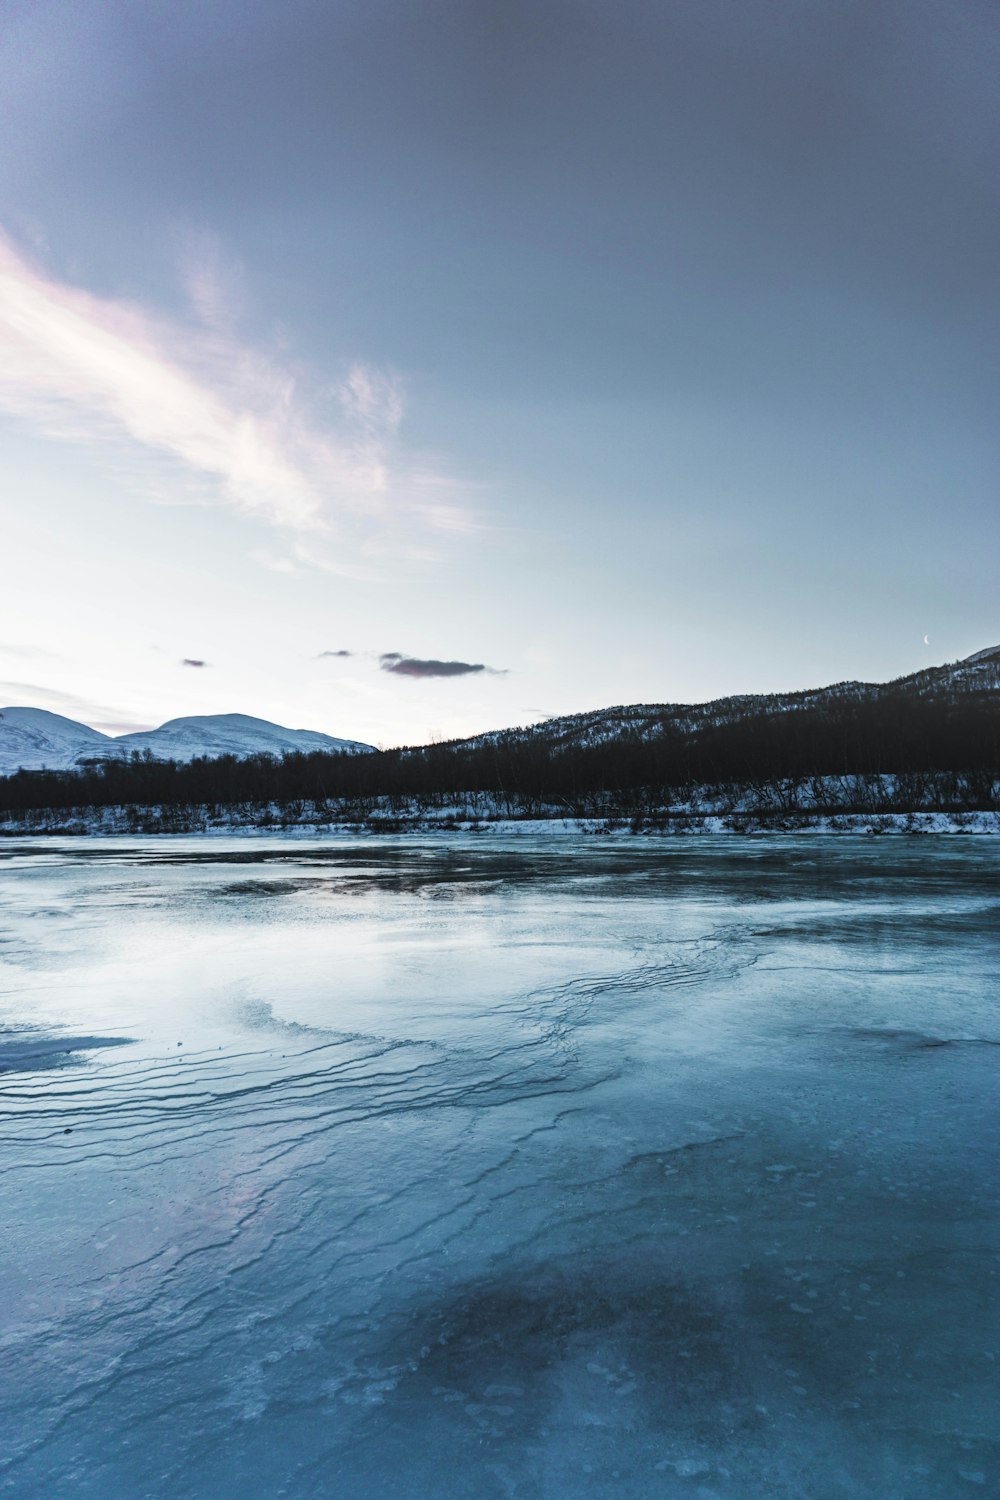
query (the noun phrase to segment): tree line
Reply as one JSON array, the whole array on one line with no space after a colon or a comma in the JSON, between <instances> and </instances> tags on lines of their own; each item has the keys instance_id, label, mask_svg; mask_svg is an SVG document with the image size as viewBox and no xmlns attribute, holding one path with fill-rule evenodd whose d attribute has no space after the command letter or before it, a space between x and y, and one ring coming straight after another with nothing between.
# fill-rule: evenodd
<instances>
[{"instance_id":1,"label":"tree line","mask_svg":"<svg viewBox=\"0 0 1000 1500\"><path fill-rule=\"evenodd\" d=\"M130 759L93 762L73 771L21 771L0 781L0 811L12 815L34 809L129 806L348 804L362 808L380 799L433 807L462 794L487 794L502 816L558 807L573 815L626 813L663 804L696 787L772 787L813 778L896 778L893 806L900 806L900 788L915 806L933 806L944 799L974 809L996 807L1000 760L1000 696L989 692L933 697L887 691L871 700L835 696L811 706L704 724L692 733L674 725L666 711L652 734L620 729L602 742L551 744L544 730L503 732L480 740L358 754L317 752L239 759L229 756L178 763L136 754Z\"/></svg>"}]
</instances>

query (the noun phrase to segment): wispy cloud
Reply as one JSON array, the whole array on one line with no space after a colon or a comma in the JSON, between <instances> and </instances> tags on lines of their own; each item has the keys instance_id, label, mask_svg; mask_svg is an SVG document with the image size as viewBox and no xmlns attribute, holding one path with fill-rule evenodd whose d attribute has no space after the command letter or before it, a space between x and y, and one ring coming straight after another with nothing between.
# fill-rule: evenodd
<instances>
[{"instance_id":1,"label":"wispy cloud","mask_svg":"<svg viewBox=\"0 0 1000 1500\"><path fill-rule=\"evenodd\" d=\"M339 649L337 650L324 650L317 654L317 659L330 658L349 658L354 654L346 649Z\"/></svg>"},{"instance_id":2,"label":"wispy cloud","mask_svg":"<svg viewBox=\"0 0 1000 1500\"><path fill-rule=\"evenodd\" d=\"M144 729L150 726L129 716L124 710L87 699L79 695L24 681L0 680L0 694L13 700L8 706L22 706L39 707L86 723L107 733Z\"/></svg>"},{"instance_id":3,"label":"wispy cloud","mask_svg":"<svg viewBox=\"0 0 1000 1500\"><path fill-rule=\"evenodd\" d=\"M44 648L29 645L0 642L0 655L37 660L56 660L56 654Z\"/></svg>"},{"instance_id":4,"label":"wispy cloud","mask_svg":"<svg viewBox=\"0 0 1000 1500\"><path fill-rule=\"evenodd\" d=\"M228 337L233 337L246 304L242 266L228 255L217 237L205 231L189 227L179 232L179 260L182 283L195 314L204 325Z\"/></svg>"},{"instance_id":5,"label":"wispy cloud","mask_svg":"<svg viewBox=\"0 0 1000 1500\"><path fill-rule=\"evenodd\" d=\"M337 396L347 416L360 431L376 444L380 444L387 432L395 432L400 426L403 415L403 404L399 385L395 377L363 365L354 365L337 390Z\"/></svg>"},{"instance_id":6,"label":"wispy cloud","mask_svg":"<svg viewBox=\"0 0 1000 1500\"><path fill-rule=\"evenodd\" d=\"M334 390L323 420L295 371L238 341L224 297L217 263L188 269L188 283L200 326L173 323L136 304L97 296L49 276L26 258L8 238L0 236L0 409L31 422L53 437L93 444L117 440L170 463L175 478L275 525L322 537L344 522L362 535L400 528L463 531L470 523L452 497L453 481L400 450L398 434L404 410L399 382L392 376L357 363ZM322 554L312 547L296 554L290 565L323 565Z\"/></svg>"}]
</instances>

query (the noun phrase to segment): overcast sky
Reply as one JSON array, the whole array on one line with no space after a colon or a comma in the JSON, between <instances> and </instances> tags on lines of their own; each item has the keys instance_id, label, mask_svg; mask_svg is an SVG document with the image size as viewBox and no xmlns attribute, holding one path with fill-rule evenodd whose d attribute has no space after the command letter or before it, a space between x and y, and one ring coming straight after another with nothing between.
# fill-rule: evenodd
<instances>
[{"instance_id":1,"label":"overcast sky","mask_svg":"<svg viewBox=\"0 0 1000 1500\"><path fill-rule=\"evenodd\" d=\"M386 744L459 734L579 709L890 677L1000 641L997 553L1000 11L993 0L405 0L4 0L0 21L0 491L3 515L0 701L50 708L115 732L186 713L237 711Z\"/></svg>"}]
</instances>

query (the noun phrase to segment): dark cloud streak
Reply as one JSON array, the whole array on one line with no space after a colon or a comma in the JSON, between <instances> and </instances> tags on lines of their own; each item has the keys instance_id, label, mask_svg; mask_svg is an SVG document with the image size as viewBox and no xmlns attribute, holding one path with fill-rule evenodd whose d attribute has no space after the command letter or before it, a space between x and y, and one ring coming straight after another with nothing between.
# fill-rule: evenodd
<instances>
[{"instance_id":1,"label":"dark cloud streak","mask_svg":"<svg viewBox=\"0 0 1000 1500\"><path fill-rule=\"evenodd\" d=\"M436 678L450 678L485 673L493 675L504 675L498 670L481 663L470 663L457 660L420 659L405 656L398 652L382 653L379 659L382 670L393 674L417 679Z\"/></svg>"}]
</instances>

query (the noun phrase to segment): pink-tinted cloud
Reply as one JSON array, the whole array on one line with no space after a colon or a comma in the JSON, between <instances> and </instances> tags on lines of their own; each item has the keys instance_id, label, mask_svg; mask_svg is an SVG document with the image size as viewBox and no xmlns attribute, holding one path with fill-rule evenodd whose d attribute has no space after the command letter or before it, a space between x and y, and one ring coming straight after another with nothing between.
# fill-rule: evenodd
<instances>
[{"instance_id":1,"label":"pink-tinted cloud","mask_svg":"<svg viewBox=\"0 0 1000 1500\"><path fill-rule=\"evenodd\" d=\"M337 415L330 423L318 423L292 371L238 342L226 318L203 316L219 299L207 274L199 285L201 324L198 329L171 323L134 304L102 297L54 279L28 260L8 239L0 237L0 408L31 423L52 437L87 443L124 442L168 462L175 484L194 485L209 495L281 527L317 534L329 533L341 524L392 530L394 525L455 530L447 500L436 518L425 494L421 468L398 452L397 435L403 409L398 383L383 373L356 364L336 391Z\"/></svg>"}]
</instances>

